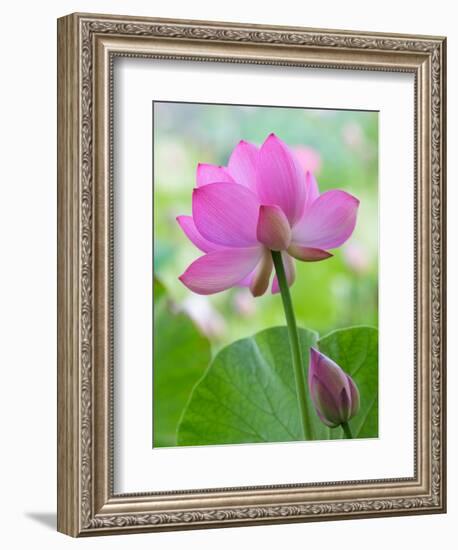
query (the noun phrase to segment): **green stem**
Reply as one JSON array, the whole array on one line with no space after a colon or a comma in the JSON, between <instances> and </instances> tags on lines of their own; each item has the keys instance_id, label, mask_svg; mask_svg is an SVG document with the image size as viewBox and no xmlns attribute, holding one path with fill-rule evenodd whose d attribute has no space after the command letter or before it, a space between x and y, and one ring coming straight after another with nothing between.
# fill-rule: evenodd
<instances>
[{"instance_id":1,"label":"green stem","mask_svg":"<svg viewBox=\"0 0 458 550\"><path fill-rule=\"evenodd\" d=\"M341 425L345 435L347 439L352 439L353 437L351 430L349 426L348 422L343 422Z\"/></svg>"},{"instance_id":2,"label":"green stem","mask_svg":"<svg viewBox=\"0 0 458 550\"><path fill-rule=\"evenodd\" d=\"M306 394L306 385L305 372L302 366L302 358L300 348L296 321L284 267L280 251L271 251L280 290L288 329L296 387L297 397L300 412L302 432L304 439L310 438L311 430L308 416Z\"/></svg>"}]
</instances>

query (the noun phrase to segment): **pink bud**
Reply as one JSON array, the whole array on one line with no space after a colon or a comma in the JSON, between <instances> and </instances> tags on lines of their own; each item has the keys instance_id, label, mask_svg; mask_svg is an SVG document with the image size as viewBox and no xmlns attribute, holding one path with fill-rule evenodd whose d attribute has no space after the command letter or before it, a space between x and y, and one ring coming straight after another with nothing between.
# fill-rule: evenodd
<instances>
[{"instance_id":1,"label":"pink bud","mask_svg":"<svg viewBox=\"0 0 458 550\"><path fill-rule=\"evenodd\" d=\"M327 356L313 348L310 348L310 362L308 376L309 387L312 400L318 415L325 425L331 427L335 427L347 421L357 414L359 409L360 401L358 388L350 376L343 371L339 365L338 365Z\"/></svg>"}]
</instances>

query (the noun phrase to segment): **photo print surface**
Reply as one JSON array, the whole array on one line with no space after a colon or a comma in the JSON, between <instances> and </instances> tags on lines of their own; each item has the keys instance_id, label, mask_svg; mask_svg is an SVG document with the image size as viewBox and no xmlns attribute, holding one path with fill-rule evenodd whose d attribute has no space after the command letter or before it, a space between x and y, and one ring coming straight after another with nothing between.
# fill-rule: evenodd
<instances>
[{"instance_id":1,"label":"photo print surface","mask_svg":"<svg viewBox=\"0 0 458 550\"><path fill-rule=\"evenodd\" d=\"M191 446L341 439L378 438L378 112L343 110L166 102L154 102L153 107L153 241L154 245L153 362L153 447Z\"/></svg>"}]
</instances>

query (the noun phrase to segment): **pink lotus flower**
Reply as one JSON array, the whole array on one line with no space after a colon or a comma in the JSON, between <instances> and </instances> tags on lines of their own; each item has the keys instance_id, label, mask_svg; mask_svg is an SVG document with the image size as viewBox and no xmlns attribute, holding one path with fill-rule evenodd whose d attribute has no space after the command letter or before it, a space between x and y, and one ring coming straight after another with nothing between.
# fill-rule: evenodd
<instances>
[{"instance_id":1,"label":"pink lotus flower","mask_svg":"<svg viewBox=\"0 0 458 550\"><path fill-rule=\"evenodd\" d=\"M260 148L243 140L234 148L227 167L199 163L197 170L197 187L193 190L192 205L192 216L178 216L177 220L187 237L205 254L192 263L180 277L184 285L197 294L213 294L237 285L248 286L254 296L260 296L267 290L273 266L270 250L281 251L289 287L295 280L294 258L304 261L319 261L333 256L327 250L341 246L351 235L355 226L359 200L342 190L333 190L320 194L316 180L310 172L304 173L294 154L284 142L271 133ZM271 287L274 294L280 290L276 276Z\"/></svg>"},{"instance_id":2,"label":"pink lotus flower","mask_svg":"<svg viewBox=\"0 0 458 550\"><path fill-rule=\"evenodd\" d=\"M351 377L343 371L339 365L338 365L327 356L313 348L310 348L310 362L308 376L308 381L311 397L316 410L319 417L323 423L330 427L335 427L347 422L351 418L358 413L360 402L359 391Z\"/></svg>"}]
</instances>

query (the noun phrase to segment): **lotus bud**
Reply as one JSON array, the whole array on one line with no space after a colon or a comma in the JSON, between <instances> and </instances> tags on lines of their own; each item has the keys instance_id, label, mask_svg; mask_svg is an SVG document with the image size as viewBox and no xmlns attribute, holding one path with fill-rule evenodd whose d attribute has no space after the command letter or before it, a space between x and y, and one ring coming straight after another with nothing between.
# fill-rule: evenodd
<instances>
[{"instance_id":1,"label":"lotus bud","mask_svg":"<svg viewBox=\"0 0 458 550\"><path fill-rule=\"evenodd\" d=\"M323 423L330 427L336 427L346 422L356 415L359 409L360 401L358 388L350 376L343 371L341 367L328 357L315 349L311 347L310 352L310 359L308 377L308 383L313 404L319 417Z\"/></svg>"}]
</instances>

